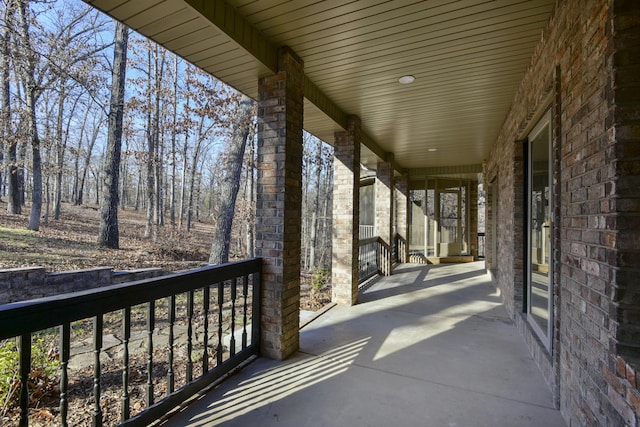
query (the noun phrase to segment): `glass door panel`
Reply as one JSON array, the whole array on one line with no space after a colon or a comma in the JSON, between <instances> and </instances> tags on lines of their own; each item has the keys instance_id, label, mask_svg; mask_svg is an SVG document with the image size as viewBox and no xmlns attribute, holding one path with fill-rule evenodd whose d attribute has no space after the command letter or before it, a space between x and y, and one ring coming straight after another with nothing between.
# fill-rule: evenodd
<instances>
[{"instance_id":1,"label":"glass door panel","mask_svg":"<svg viewBox=\"0 0 640 427\"><path fill-rule=\"evenodd\" d=\"M460 191L448 191L439 193L440 221L439 226L439 256L445 256L460 255L461 251L461 217L460 212L461 208L460 197Z\"/></svg>"},{"instance_id":2,"label":"glass door panel","mask_svg":"<svg viewBox=\"0 0 640 427\"><path fill-rule=\"evenodd\" d=\"M427 202L426 197L425 190L411 190L410 195L411 202L410 215L410 224L409 245L410 255L421 258L425 256L425 250L427 235L426 220L427 222L426 207Z\"/></svg>"},{"instance_id":3,"label":"glass door panel","mask_svg":"<svg viewBox=\"0 0 640 427\"><path fill-rule=\"evenodd\" d=\"M527 311L529 319L546 345L550 347L552 302L552 268L550 268L551 252L552 203L551 178L551 141L550 116L548 112L529 135L528 182L528 213L527 217L528 227L527 282Z\"/></svg>"}]
</instances>

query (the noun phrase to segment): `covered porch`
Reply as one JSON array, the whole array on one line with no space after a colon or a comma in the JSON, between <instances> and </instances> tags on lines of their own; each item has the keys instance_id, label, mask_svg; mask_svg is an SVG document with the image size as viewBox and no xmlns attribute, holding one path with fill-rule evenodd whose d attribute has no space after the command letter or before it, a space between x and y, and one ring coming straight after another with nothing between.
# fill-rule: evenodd
<instances>
[{"instance_id":1,"label":"covered porch","mask_svg":"<svg viewBox=\"0 0 640 427\"><path fill-rule=\"evenodd\" d=\"M299 351L284 362L260 358L164 422L164 426L245 426L250 425L273 426L369 426L374 425L423 426L566 426L554 404L551 393L501 302L500 296L481 262L474 263L441 265L405 264L397 268L392 276L380 277L361 288L359 304L353 307L336 306L301 329Z\"/></svg>"},{"instance_id":2,"label":"covered porch","mask_svg":"<svg viewBox=\"0 0 640 427\"><path fill-rule=\"evenodd\" d=\"M258 101L255 243L257 260L250 261L251 271L225 265L212 279L165 279L167 287L144 299L139 287L133 304L148 303L148 366L153 367L154 300L190 291L187 317L191 322L193 291L217 285L220 314L227 280L243 284L244 312L250 283L255 307L240 352L263 357L185 410L166 425L565 425L557 407L570 425L640 425L640 347L638 343L638 142L640 138L638 111L639 3L621 0L576 2L547 0L515 1L329 1L317 2L262 0L84 0ZM411 191L439 192L462 206L462 188L429 184L444 179L487 184L486 263L429 266L406 264L393 271L391 261L409 259ZM303 128L334 146L332 289L337 306L300 331L301 181ZM363 167L375 172L375 240L386 254L377 269L387 276L360 290L360 180ZM422 251L474 252L473 213L463 228L459 209L434 214L435 218L457 221L447 232L468 238L465 251L462 240L442 241L443 228L429 227L427 209L421 213L425 230ZM101 425L100 390L101 339L95 338L94 425ZM111 305L81 312L95 318L99 332L103 311L127 308L111 291L102 293ZM40 319L32 329L16 326L6 336L19 336L27 349L31 333L52 325ZM130 420L125 407L122 422L147 426L145 414ZM21 353L22 378L28 378L29 349ZM65 328L80 315L66 312L58 324ZM150 374L146 394L153 397L153 380ZM7 308L7 324L19 323ZM216 336L222 360L222 330ZM172 407L182 398L172 394ZM235 309L236 291L230 291Z\"/></svg>"}]
</instances>

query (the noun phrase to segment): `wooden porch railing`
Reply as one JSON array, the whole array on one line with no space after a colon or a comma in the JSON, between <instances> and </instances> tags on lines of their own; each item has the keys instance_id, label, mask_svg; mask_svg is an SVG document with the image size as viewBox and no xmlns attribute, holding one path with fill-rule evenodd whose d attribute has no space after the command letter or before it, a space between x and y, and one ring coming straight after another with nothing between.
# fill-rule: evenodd
<instances>
[{"instance_id":1,"label":"wooden porch railing","mask_svg":"<svg viewBox=\"0 0 640 427\"><path fill-rule=\"evenodd\" d=\"M377 236L359 240L359 282L361 283L377 274L379 270L379 239Z\"/></svg>"},{"instance_id":2,"label":"wooden porch railing","mask_svg":"<svg viewBox=\"0 0 640 427\"><path fill-rule=\"evenodd\" d=\"M390 245L384 242L379 236L359 240L359 282L361 283L372 277L376 274L387 275L391 274L392 259L395 255L393 249L398 245Z\"/></svg>"},{"instance_id":3,"label":"wooden porch railing","mask_svg":"<svg viewBox=\"0 0 640 427\"><path fill-rule=\"evenodd\" d=\"M235 263L208 267L176 274L98 289L15 303L0 306L0 340L17 339L19 348L20 404L20 426L28 426L29 400L28 384L32 369L31 364L32 336L58 332L60 345L60 425L68 425L69 362L71 351L71 323L79 320L93 318L93 378L82 379L92 381L94 407L90 409L93 426L102 426L104 409L101 405L101 361L105 316L109 317L115 312L121 314L122 348L122 377L120 418L122 425L143 426L157 419L252 356L259 353L260 321L260 290L262 263L259 258ZM134 323L146 318L146 388L146 408L132 417L131 408L130 347L133 310L136 314ZM162 346L168 353L167 387L163 397L155 402L158 393L154 393L154 342L156 321L165 323L168 330L168 342ZM175 367L176 319L183 319L186 323L186 337L186 362ZM174 384L174 376L177 369L186 369L185 385L176 390ZM161 303L167 319L161 320L155 307ZM141 303L147 313L138 313Z\"/></svg>"},{"instance_id":4,"label":"wooden porch railing","mask_svg":"<svg viewBox=\"0 0 640 427\"><path fill-rule=\"evenodd\" d=\"M393 258L395 262L406 263L407 261L407 243L405 238L399 234L396 234L394 240L394 256Z\"/></svg>"},{"instance_id":5,"label":"wooden porch railing","mask_svg":"<svg viewBox=\"0 0 640 427\"><path fill-rule=\"evenodd\" d=\"M486 237L485 232L480 232L477 234L478 238L478 258L483 259L485 258L486 250Z\"/></svg>"}]
</instances>

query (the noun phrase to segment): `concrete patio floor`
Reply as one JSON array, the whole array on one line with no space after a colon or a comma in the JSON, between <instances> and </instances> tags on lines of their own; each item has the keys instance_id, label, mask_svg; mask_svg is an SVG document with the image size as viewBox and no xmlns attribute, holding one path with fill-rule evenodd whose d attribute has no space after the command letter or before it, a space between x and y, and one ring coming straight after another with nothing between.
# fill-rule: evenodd
<instances>
[{"instance_id":1,"label":"concrete patio floor","mask_svg":"<svg viewBox=\"0 0 640 427\"><path fill-rule=\"evenodd\" d=\"M501 303L499 296L484 270L484 262L465 264L433 265L405 264L396 269L393 276L378 279L361 290L360 303L353 307L335 307L302 329L300 351L284 363L260 358L163 424L167 426L393 426L493 426L567 426L554 406L551 394Z\"/></svg>"}]
</instances>

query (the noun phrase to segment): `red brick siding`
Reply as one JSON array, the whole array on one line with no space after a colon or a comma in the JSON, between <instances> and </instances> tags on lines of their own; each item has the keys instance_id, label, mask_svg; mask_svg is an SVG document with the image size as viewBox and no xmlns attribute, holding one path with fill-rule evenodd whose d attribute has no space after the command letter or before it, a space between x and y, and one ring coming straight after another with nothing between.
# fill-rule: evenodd
<instances>
[{"instance_id":1,"label":"red brick siding","mask_svg":"<svg viewBox=\"0 0 640 427\"><path fill-rule=\"evenodd\" d=\"M567 0L558 2L554 15L543 34L486 166L487 178L498 184L498 259L496 277L508 309L526 336L526 340L558 398L563 415L570 425L638 425L638 387L636 369L631 361L638 353L640 342L640 293L637 279L640 265L639 165L640 117L638 100L640 92L640 42L638 9L640 2L615 0L604 1L588 0L577 2ZM529 333L518 312L522 311L523 243L523 183L521 145L514 142L522 137L536 114L546 107L545 99L553 99L555 160L554 188L556 192L555 279L555 332L552 355L547 354Z\"/></svg>"}]
</instances>

